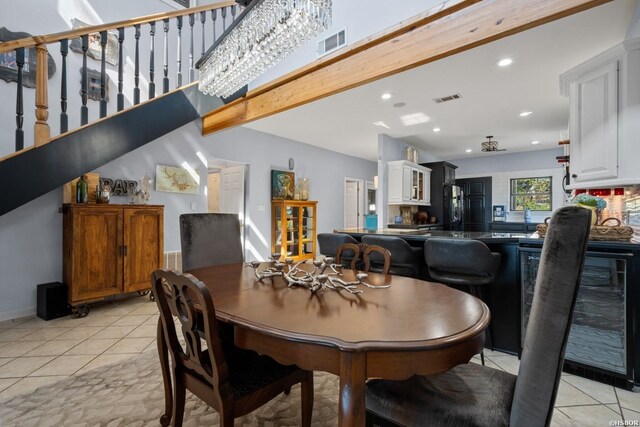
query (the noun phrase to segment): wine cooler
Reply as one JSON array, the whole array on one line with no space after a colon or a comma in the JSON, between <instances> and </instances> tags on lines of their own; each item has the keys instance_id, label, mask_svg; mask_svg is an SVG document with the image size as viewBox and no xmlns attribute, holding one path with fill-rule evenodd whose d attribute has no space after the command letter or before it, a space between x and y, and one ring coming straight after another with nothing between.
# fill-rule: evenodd
<instances>
[{"instance_id":1,"label":"wine cooler","mask_svg":"<svg viewBox=\"0 0 640 427\"><path fill-rule=\"evenodd\" d=\"M586 256L565 355L565 370L626 388L631 388L633 384L633 376L631 354L631 333L626 326L630 324L630 309L627 283L633 254L588 251ZM535 283L541 254L539 248L526 248L520 247L521 304L521 347L524 343L532 302Z\"/></svg>"}]
</instances>

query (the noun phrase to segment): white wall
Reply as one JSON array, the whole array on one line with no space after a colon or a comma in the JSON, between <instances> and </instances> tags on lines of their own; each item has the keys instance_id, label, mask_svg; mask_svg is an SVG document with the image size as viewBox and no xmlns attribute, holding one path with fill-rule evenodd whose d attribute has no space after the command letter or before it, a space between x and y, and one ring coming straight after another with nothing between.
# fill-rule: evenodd
<instances>
[{"instance_id":1,"label":"white wall","mask_svg":"<svg viewBox=\"0 0 640 427\"><path fill-rule=\"evenodd\" d=\"M505 205L508 212L510 204L510 179L517 178L539 177L552 176L552 211L568 203L565 193L562 188L562 180L564 176L564 171L561 164L557 163L555 157L563 154L562 149L553 149L530 152L516 153L461 159L447 160L458 167L456 174L456 179L492 176L492 205ZM532 222L542 222L551 212L532 211ZM507 221L524 221L524 211L509 212Z\"/></svg>"},{"instance_id":2,"label":"white wall","mask_svg":"<svg viewBox=\"0 0 640 427\"><path fill-rule=\"evenodd\" d=\"M165 204L165 252L180 251L178 220L180 214L190 212L193 202L196 212L208 212L206 195L207 169L198 156L198 152L206 159L218 158L246 163L250 166L247 183L248 201L247 207L248 241L248 259L265 258L270 254L270 169L288 170L288 158L294 157L296 178L309 177L311 199L318 201L317 232L328 232L343 226L343 185L345 176L371 181L376 173L375 163L244 128L238 128L203 137L201 135L200 121L195 121L96 170L102 177L138 179L146 172L155 177L155 164L179 165L184 161L200 173L201 191L196 195L157 192L152 190L150 204ZM63 200L60 188L0 217L0 320L34 314L36 284L62 280L62 215L57 212ZM126 198L116 196L111 203L127 203Z\"/></svg>"}]
</instances>

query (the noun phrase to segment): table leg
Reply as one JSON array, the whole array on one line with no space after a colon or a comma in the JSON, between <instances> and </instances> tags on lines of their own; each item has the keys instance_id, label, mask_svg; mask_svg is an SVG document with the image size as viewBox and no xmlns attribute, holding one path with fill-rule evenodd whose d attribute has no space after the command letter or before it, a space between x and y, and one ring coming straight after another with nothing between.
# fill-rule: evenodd
<instances>
[{"instance_id":1,"label":"table leg","mask_svg":"<svg viewBox=\"0 0 640 427\"><path fill-rule=\"evenodd\" d=\"M365 402L366 360L366 353L362 352L355 353L349 352L341 352L340 365L340 386L339 409L339 426L344 427L360 427L365 426L366 411Z\"/></svg>"},{"instance_id":2,"label":"table leg","mask_svg":"<svg viewBox=\"0 0 640 427\"><path fill-rule=\"evenodd\" d=\"M167 344L165 340L161 316L158 320L157 337L157 345L160 363L164 386L165 402L165 411L160 420L161 426L167 426L171 423L173 401L172 390L171 377Z\"/></svg>"}]
</instances>

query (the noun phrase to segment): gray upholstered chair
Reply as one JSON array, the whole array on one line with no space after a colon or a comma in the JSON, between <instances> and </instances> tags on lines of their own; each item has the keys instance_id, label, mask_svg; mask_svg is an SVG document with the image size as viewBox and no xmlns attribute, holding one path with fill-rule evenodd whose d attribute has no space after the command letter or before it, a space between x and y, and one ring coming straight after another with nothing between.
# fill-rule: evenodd
<instances>
[{"instance_id":1,"label":"gray upholstered chair","mask_svg":"<svg viewBox=\"0 0 640 427\"><path fill-rule=\"evenodd\" d=\"M501 263L501 257L499 253L491 252L487 245L480 241L468 239L440 238L429 238L424 245L424 255L429 275L434 280L449 285L469 287L470 293L487 303L487 299L484 295L483 289L494 282L495 277ZM490 323L488 330L489 341L493 347L493 331ZM482 363L484 366L484 354L482 351L481 356Z\"/></svg>"},{"instance_id":2,"label":"gray upholstered chair","mask_svg":"<svg viewBox=\"0 0 640 427\"><path fill-rule=\"evenodd\" d=\"M401 381L373 380L366 385L367 425L481 426L503 426L526 427L546 426L550 424L562 369L565 350L587 245L591 216L591 211L578 207L565 207L556 211L551 220L542 250L532 306L518 376L512 374L472 363L458 366L444 373L427 377L417 376Z\"/></svg>"},{"instance_id":3,"label":"gray upholstered chair","mask_svg":"<svg viewBox=\"0 0 640 427\"><path fill-rule=\"evenodd\" d=\"M317 237L320 255L337 258L338 248L347 243L355 244L356 246L360 243L354 238L348 234L336 233L319 233ZM341 264L346 268L350 268L355 255L359 255L352 250L348 249L343 251L342 252L340 258Z\"/></svg>"},{"instance_id":4,"label":"gray upholstered chair","mask_svg":"<svg viewBox=\"0 0 640 427\"><path fill-rule=\"evenodd\" d=\"M240 233L240 223L237 214L200 213L196 214L180 214L180 228L182 259L182 271L187 271L208 266L243 262L243 256Z\"/></svg>"},{"instance_id":5,"label":"gray upholstered chair","mask_svg":"<svg viewBox=\"0 0 640 427\"><path fill-rule=\"evenodd\" d=\"M372 235L366 235L362 237L362 242L366 245L376 245L386 249L391 253L391 264L389 274L408 277L421 278L424 268L423 249L411 247L404 239L394 236Z\"/></svg>"}]
</instances>

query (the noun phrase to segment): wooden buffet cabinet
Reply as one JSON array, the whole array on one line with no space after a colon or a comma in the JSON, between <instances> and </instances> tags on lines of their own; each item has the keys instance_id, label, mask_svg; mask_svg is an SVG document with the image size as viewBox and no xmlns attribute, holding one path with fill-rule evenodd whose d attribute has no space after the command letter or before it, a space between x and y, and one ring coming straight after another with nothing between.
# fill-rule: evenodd
<instances>
[{"instance_id":1,"label":"wooden buffet cabinet","mask_svg":"<svg viewBox=\"0 0 640 427\"><path fill-rule=\"evenodd\" d=\"M272 242L271 249L273 254L280 253L282 258L291 257L296 262L307 259L314 259L316 250L316 226L317 202L313 201L283 200L272 200L272 220L271 228Z\"/></svg>"},{"instance_id":2,"label":"wooden buffet cabinet","mask_svg":"<svg viewBox=\"0 0 640 427\"><path fill-rule=\"evenodd\" d=\"M150 273L163 266L163 206L151 205L77 204L64 204L63 210L63 280L68 285L69 302L75 315L88 313L86 304L109 296L138 291L146 291L150 289Z\"/></svg>"}]
</instances>

